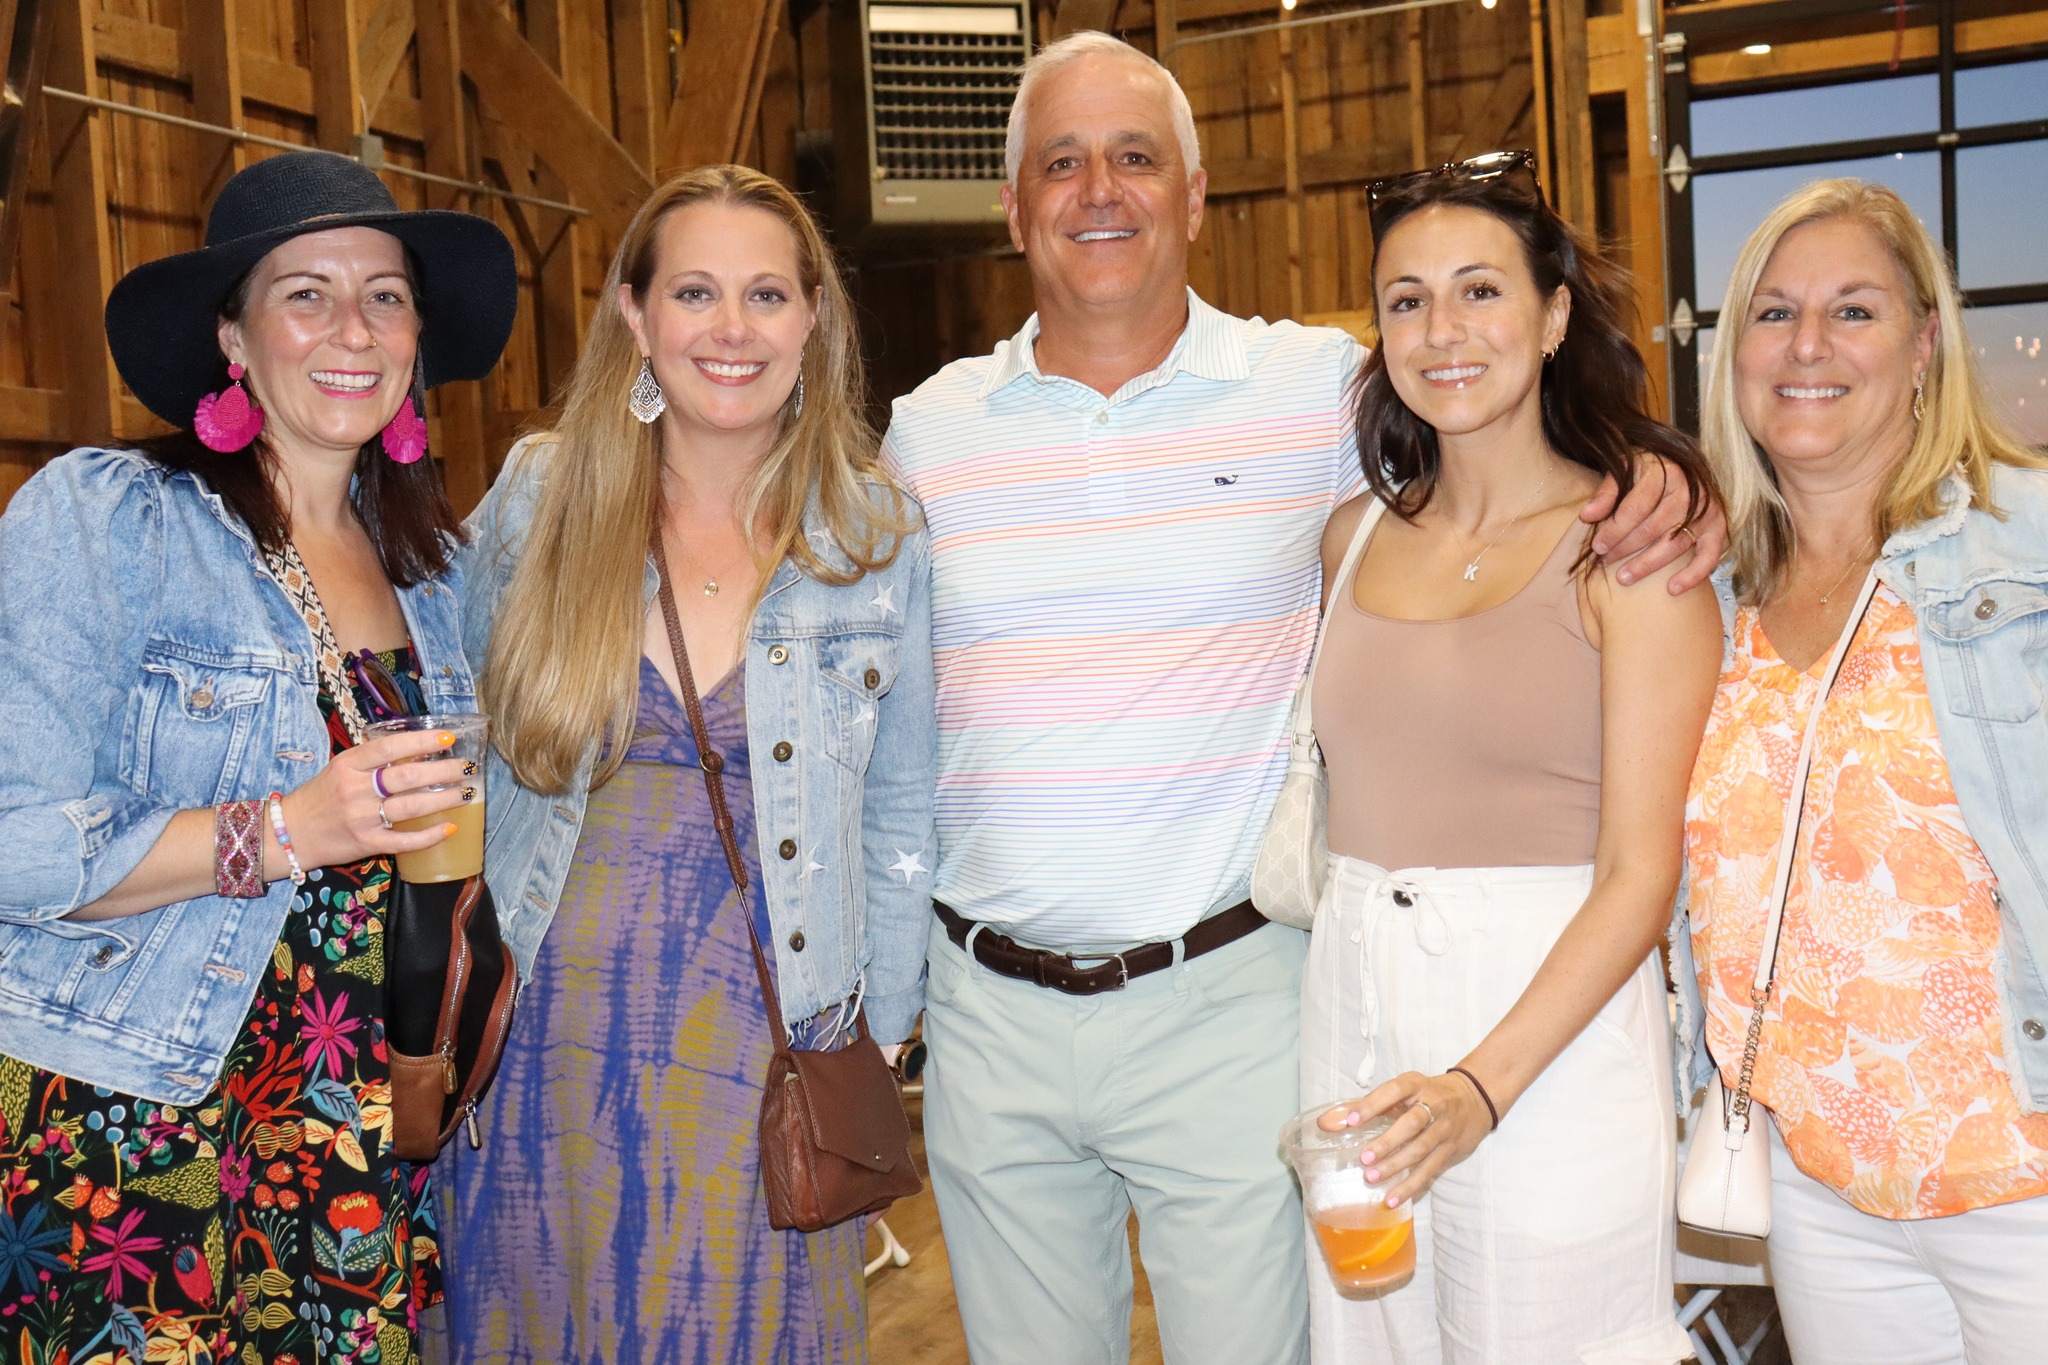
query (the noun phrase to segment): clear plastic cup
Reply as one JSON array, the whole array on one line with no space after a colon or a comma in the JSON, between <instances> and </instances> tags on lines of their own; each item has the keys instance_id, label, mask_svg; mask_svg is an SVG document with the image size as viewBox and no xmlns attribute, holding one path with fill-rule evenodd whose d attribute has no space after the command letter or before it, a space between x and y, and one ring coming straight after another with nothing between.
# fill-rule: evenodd
<instances>
[{"instance_id":1,"label":"clear plastic cup","mask_svg":"<svg viewBox=\"0 0 2048 1365\"><path fill-rule=\"evenodd\" d=\"M488 717L474 713L448 713L397 718L366 727L370 737L431 730L447 731L455 735L455 742L448 750L432 752L415 761L443 759L472 760L478 771L460 782L420 790L449 790L459 785L476 788L476 799L443 811L393 823L396 830L421 831L453 823L456 832L426 850L396 855L398 877L413 883L434 883L465 879L482 872L485 822L485 761L488 738Z\"/></svg>"},{"instance_id":2,"label":"clear plastic cup","mask_svg":"<svg viewBox=\"0 0 2048 1365\"><path fill-rule=\"evenodd\" d=\"M1285 1124L1279 1138L1299 1179L1305 1208L1334 1282L1343 1292L1378 1293L1405 1283L1413 1275L1415 1263L1412 1203L1387 1207L1384 1188L1368 1182L1359 1156L1394 1123L1397 1114L1387 1114L1355 1127L1326 1132L1317 1120L1336 1105L1326 1102L1297 1115Z\"/></svg>"}]
</instances>

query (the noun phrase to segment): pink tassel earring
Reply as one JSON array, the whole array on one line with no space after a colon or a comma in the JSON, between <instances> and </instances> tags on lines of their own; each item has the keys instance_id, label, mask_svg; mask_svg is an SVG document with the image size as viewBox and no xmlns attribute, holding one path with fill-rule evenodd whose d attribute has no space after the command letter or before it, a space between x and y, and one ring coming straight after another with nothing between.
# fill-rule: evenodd
<instances>
[{"instance_id":1,"label":"pink tassel earring","mask_svg":"<svg viewBox=\"0 0 2048 1365\"><path fill-rule=\"evenodd\" d=\"M427 450L427 424L417 412L412 395L408 394L397 413L381 432L381 441L386 454L395 462L404 465L415 463L425 455Z\"/></svg>"},{"instance_id":2,"label":"pink tassel earring","mask_svg":"<svg viewBox=\"0 0 2048 1365\"><path fill-rule=\"evenodd\" d=\"M247 370L238 363L231 363L228 368L231 385L220 393L202 396L195 411L194 430L199 440L210 449L222 453L230 453L244 449L254 441L263 428L265 415L262 409L254 403L240 382Z\"/></svg>"}]
</instances>

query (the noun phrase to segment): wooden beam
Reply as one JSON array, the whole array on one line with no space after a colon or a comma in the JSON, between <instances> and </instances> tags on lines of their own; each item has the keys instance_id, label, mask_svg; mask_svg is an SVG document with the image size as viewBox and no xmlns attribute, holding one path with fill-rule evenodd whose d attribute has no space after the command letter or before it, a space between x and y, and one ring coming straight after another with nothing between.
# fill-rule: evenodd
<instances>
[{"instance_id":1,"label":"wooden beam","mask_svg":"<svg viewBox=\"0 0 2048 1365\"><path fill-rule=\"evenodd\" d=\"M481 97L565 181L576 196L613 233L621 232L654 186L649 176L570 92L559 77L490 0L459 0L463 68Z\"/></svg>"},{"instance_id":2,"label":"wooden beam","mask_svg":"<svg viewBox=\"0 0 2048 1365\"><path fill-rule=\"evenodd\" d=\"M379 109L397 74L415 32L414 0L379 0L365 18L357 43L362 102L369 113L369 121L374 123Z\"/></svg>"},{"instance_id":3,"label":"wooden beam","mask_svg":"<svg viewBox=\"0 0 2048 1365\"><path fill-rule=\"evenodd\" d=\"M674 98L670 88L669 43L665 20L666 0L611 0L613 79L616 103L616 123L622 145L640 166L652 173L661 147L665 116Z\"/></svg>"},{"instance_id":4,"label":"wooden beam","mask_svg":"<svg viewBox=\"0 0 2048 1365\"><path fill-rule=\"evenodd\" d=\"M1666 294L1664 196L1660 160L1661 130L1654 126L1649 81L1661 79L1657 35L1638 36L1631 25L1625 30L1635 49L1635 78L1624 85L1628 144L1629 262L1636 289L1636 316L1630 319L1631 331L1648 369L1651 414L1670 419L1669 350L1661 324Z\"/></svg>"},{"instance_id":5,"label":"wooden beam","mask_svg":"<svg viewBox=\"0 0 2048 1365\"><path fill-rule=\"evenodd\" d=\"M1151 17L1154 34L1154 51L1160 61L1178 77L1179 53L1174 49L1179 36L1180 0L1156 0Z\"/></svg>"},{"instance_id":6,"label":"wooden beam","mask_svg":"<svg viewBox=\"0 0 2048 1365\"><path fill-rule=\"evenodd\" d=\"M63 364L68 441L79 443L118 436L120 383L102 332L105 301L116 276L108 211L107 135L103 112L67 101L45 101L45 121L50 144L53 207L64 229L67 264L60 291ZM56 0L55 27L47 77L52 85L91 94L101 93L92 23L97 0Z\"/></svg>"},{"instance_id":7,"label":"wooden beam","mask_svg":"<svg viewBox=\"0 0 2048 1365\"><path fill-rule=\"evenodd\" d=\"M243 98L242 57L239 40L238 0L186 0L186 35L192 73L194 118L237 129L243 127ZM224 182L248 163L248 145L225 137L201 137L207 164L199 168L200 203L210 205Z\"/></svg>"},{"instance_id":8,"label":"wooden beam","mask_svg":"<svg viewBox=\"0 0 2048 1365\"><path fill-rule=\"evenodd\" d=\"M1300 155L1300 180L1304 189L1356 184L1412 168L1412 145L1404 138L1400 143L1364 144L1341 144ZM1208 197L1212 200L1237 196L1284 191L1288 180L1282 156L1254 156L1210 162Z\"/></svg>"},{"instance_id":9,"label":"wooden beam","mask_svg":"<svg viewBox=\"0 0 2048 1365\"><path fill-rule=\"evenodd\" d=\"M1424 53L1423 13L1419 11L1409 11L1405 19L1409 115L1410 162L1417 170L1429 164L1429 139L1427 113L1427 76Z\"/></svg>"},{"instance_id":10,"label":"wooden beam","mask_svg":"<svg viewBox=\"0 0 2048 1365\"><path fill-rule=\"evenodd\" d=\"M536 276L537 365L542 401L547 402L566 387L581 349L586 322L583 262L570 223L542 210L517 206L534 242L533 265ZM552 0L530 0L526 14L528 40L540 57L561 75L568 42L569 8ZM509 124L496 123L497 140L512 156L507 171L524 176L540 197L561 198L565 190L558 176L537 157Z\"/></svg>"},{"instance_id":11,"label":"wooden beam","mask_svg":"<svg viewBox=\"0 0 2048 1365\"><path fill-rule=\"evenodd\" d=\"M1530 63L1514 61L1501 73L1484 106L1471 116L1450 159L1459 160L1485 151L1508 148L1510 134L1531 102L1534 92L1534 74Z\"/></svg>"},{"instance_id":12,"label":"wooden beam","mask_svg":"<svg viewBox=\"0 0 2048 1365\"><path fill-rule=\"evenodd\" d=\"M1812 76L1825 73L1880 69L1888 65L1894 52L1894 31L1888 19L1882 27L1863 32L1827 32L1818 24L1812 37L1774 37L1769 54L1748 54L1741 49L1739 36L1720 47L1720 36L1690 46L1692 84L1696 88L1742 81ZM2048 6L2018 13L1957 18L1956 50L1961 55L2048 44ZM1932 23L1908 26L1899 52L1904 62L1931 61L1939 55L1938 29Z\"/></svg>"},{"instance_id":13,"label":"wooden beam","mask_svg":"<svg viewBox=\"0 0 2048 1365\"><path fill-rule=\"evenodd\" d=\"M25 210L42 100L39 95L50 54L53 7L63 0L0 0L0 78L11 86L0 99L0 301L7 297ZM24 12L23 3L36 5L34 12Z\"/></svg>"},{"instance_id":14,"label":"wooden beam","mask_svg":"<svg viewBox=\"0 0 2048 1365\"><path fill-rule=\"evenodd\" d=\"M66 393L60 390L15 386L0 386L0 440L58 444L66 443L69 425Z\"/></svg>"},{"instance_id":15,"label":"wooden beam","mask_svg":"<svg viewBox=\"0 0 2048 1365\"><path fill-rule=\"evenodd\" d=\"M733 161L740 151L750 100L756 99L768 31L780 6L773 0L724 0L718 5L697 8L688 41L682 48L677 93L667 117L662 151L656 170L658 178L695 166Z\"/></svg>"},{"instance_id":16,"label":"wooden beam","mask_svg":"<svg viewBox=\"0 0 2048 1365\"><path fill-rule=\"evenodd\" d=\"M1306 313L1303 252L1302 197L1298 95L1296 81L1294 33L1289 28L1277 31L1282 135L1282 150L1286 197L1286 242L1288 271L1289 317L1299 320Z\"/></svg>"},{"instance_id":17,"label":"wooden beam","mask_svg":"<svg viewBox=\"0 0 2048 1365\"><path fill-rule=\"evenodd\" d=\"M467 136L469 118L462 85L462 41L456 0L414 0L413 7L425 138L425 170L460 180L475 179ZM482 498L487 486L482 397L477 381L445 383L435 391L433 406L438 429L432 435L448 495L459 513L466 515ZM427 184L426 197L430 207L458 208L467 194L457 188Z\"/></svg>"},{"instance_id":18,"label":"wooden beam","mask_svg":"<svg viewBox=\"0 0 2048 1365\"><path fill-rule=\"evenodd\" d=\"M317 145L330 151L350 152L358 134L365 130L357 37L357 0L309 0L307 7L311 56L312 107Z\"/></svg>"},{"instance_id":19,"label":"wooden beam","mask_svg":"<svg viewBox=\"0 0 2048 1365\"><path fill-rule=\"evenodd\" d=\"M1549 84L1555 180L1551 192L1562 216L1590 234L1595 228L1594 160L1588 76L1586 0L1547 0L1551 63Z\"/></svg>"},{"instance_id":20,"label":"wooden beam","mask_svg":"<svg viewBox=\"0 0 2048 1365\"><path fill-rule=\"evenodd\" d=\"M1539 180L1556 204L1550 99L1549 55L1544 10L1545 0L1530 0L1530 62L1532 75L1535 124L1534 143L1538 158Z\"/></svg>"}]
</instances>

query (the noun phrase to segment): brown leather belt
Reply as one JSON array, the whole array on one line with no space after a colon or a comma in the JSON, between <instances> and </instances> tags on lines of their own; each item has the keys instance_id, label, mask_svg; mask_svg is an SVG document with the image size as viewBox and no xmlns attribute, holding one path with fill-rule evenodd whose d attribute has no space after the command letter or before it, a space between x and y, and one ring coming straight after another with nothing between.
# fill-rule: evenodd
<instances>
[{"instance_id":1,"label":"brown leather belt","mask_svg":"<svg viewBox=\"0 0 2048 1365\"><path fill-rule=\"evenodd\" d=\"M1070 994L1084 996L1122 989L1129 980L1167 968L1174 962L1174 942L1149 942L1116 954L1065 955L1026 946L985 926L974 938L972 954L982 965L999 974ZM1270 922L1247 900L1197 923L1182 938L1181 961L1190 960L1239 940ZM977 924L962 917L944 903L934 901L934 908L953 943L964 948Z\"/></svg>"}]
</instances>

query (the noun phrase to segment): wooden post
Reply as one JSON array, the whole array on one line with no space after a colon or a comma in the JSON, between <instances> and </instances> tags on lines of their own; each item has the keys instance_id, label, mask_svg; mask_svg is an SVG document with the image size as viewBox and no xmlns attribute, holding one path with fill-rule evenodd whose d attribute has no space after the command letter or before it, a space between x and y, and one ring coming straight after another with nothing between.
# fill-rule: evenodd
<instances>
[{"instance_id":1,"label":"wooden post","mask_svg":"<svg viewBox=\"0 0 2048 1365\"><path fill-rule=\"evenodd\" d=\"M1591 124L1585 0L1547 0L1551 67L1549 77L1555 201L1563 217L1589 232L1595 228L1594 172Z\"/></svg>"},{"instance_id":2,"label":"wooden post","mask_svg":"<svg viewBox=\"0 0 2048 1365\"><path fill-rule=\"evenodd\" d=\"M242 90L241 56L237 16L238 0L186 0L187 41L192 78L194 113L199 120L238 129L242 127ZM248 162L247 145L231 138L204 137L202 144L209 163L201 167L198 179L202 204L210 204L222 185Z\"/></svg>"},{"instance_id":3,"label":"wooden post","mask_svg":"<svg viewBox=\"0 0 2048 1365\"><path fill-rule=\"evenodd\" d=\"M1652 33L1635 37L1637 57L1626 91L1632 274L1636 277L1638 310L1642 323L1633 330L1649 371L1650 412L1669 421L1670 411L1668 342L1657 339L1666 289L1664 258L1664 197L1660 157L1661 131L1652 125L1651 81L1662 82L1656 19L1651 20Z\"/></svg>"},{"instance_id":4,"label":"wooden post","mask_svg":"<svg viewBox=\"0 0 2048 1365\"><path fill-rule=\"evenodd\" d=\"M1544 11L1545 0L1530 0L1531 68L1533 84L1533 110L1539 179L1553 206L1562 208L1561 192L1554 178L1551 139L1550 85Z\"/></svg>"},{"instance_id":5,"label":"wooden post","mask_svg":"<svg viewBox=\"0 0 2048 1365\"><path fill-rule=\"evenodd\" d=\"M1423 44L1423 14L1419 11L1409 11L1406 22L1407 64L1410 116L1410 159L1415 170L1432 165L1428 144L1428 127L1426 115L1427 80Z\"/></svg>"},{"instance_id":6,"label":"wooden post","mask_svg":"<svg viewBox=\"0 0 2048 1365\"><path fill-rule=\"evenodd\" d=\"M568 382L581 349L586 323L583 298L584 276L575 233L553 213L535 208L530 215L541 256L535 261L539 323L539 361L543 405L549 404ZM566 13L555 0L543 0L528 5L528 40L543 59L560 74L564 57ZM660 114L666 110L666 102L658 110L648 110L643 134L649 139L644 152L625 141L624 146L642 167L651 171ZM561 197L563 182L542 164L534 178L547 197ZM622 116L632 103L621 90ZM622 131L633 134L628 121L622 118ZM644 0L648 8L657 8L660 0ZM651 16L642 11L643 23Z\"/></svg>"},{"instance_id":7,"label":"wooden post","mask_svg":"<svg viewBox=\"0 0 2048 1365\"><path fill-rule=\"evenodd\" d=\"M1178 37L1178 0L1154 0L1153 12L1155 53L1159 61L1178 79L1179 73L1179 53L1173 49Z\"/></svg>"},{"instance_id":8,"label":"wooden post","mask_svg":"<svg viewBox=\"0 0 2048 1365\"><path fill-rule=\"evenodd\" d=\"M310 0L307 9L310 33L313 110L317 146L343 153L351 151L356 135L365 130L357 37L356 0Z\"/></svg>"},{"instance_id":9,"label":"wooden post","mask_svg":"<svg viewBox=\"0 0 2048 1365\"><path fill-rule=\"evenodd\" d=\"M621 144L642 167L652 172L660 143L664 118L671 102L665 0L610 0L614 89L616 93L618 134Z\"/></svg>"},{"instance_id":10,"label":"wooden post","mask_svg":"<svg viewBox=\"0 0 2048 1365\"><path fill-rule=\"evenodd\" d=\"M50 149L53 207L67 237L66 264L59 289L68 435L77 444L119 436L119 382L103 333L104 306L116 273L108 211L107 136L101 111L67 101L44 100ZM100 93L94 26L97 0L58 0L48 78L51 85L90 94Z\"/></svg>"},{"instance_id":11,"label":"wooden post","mask_svg":"<svg viewBox=\"0 0 2048 1365\"><path fill-rule=\"evenodd\" d=\"M426 170L461 180L472 177L467 136L468 115L462 90L460 34L456 0L415 0L414 6ZM443 385L434 392L438 430L431 434L450 499L464 515L482 499L487 486L482 397L477 382L458 382ZM459 208L466 192L427 182L427 203L436 208Z\"/></svg>"},{"instance_id":12,"label":"wooden post","mask_svg":"<svg viewBox=\"0 0 2048 1365\"><path fill-rule=\"evenodd\" d=\"M392 84L415 30L414 0L381 0L365 18L358 35L358 64L366 122L374 123L381 103Z\"/></svg>"},{"instance_id":13,"label":"wooden post","mask_svg":"<svg viewBox=\"0 0 2048 1365\"><path fill-rule=\"evenodd\" d=\"M1283 156L1286 200L1286 237L1288 264L1289 316L1299 321L1306 312L1303 267L1302 183L1300 170L1299 113L1296 83L1294 35L1292 30L1283 28L1278 31Z\"/></svg>"}]
</instances>

